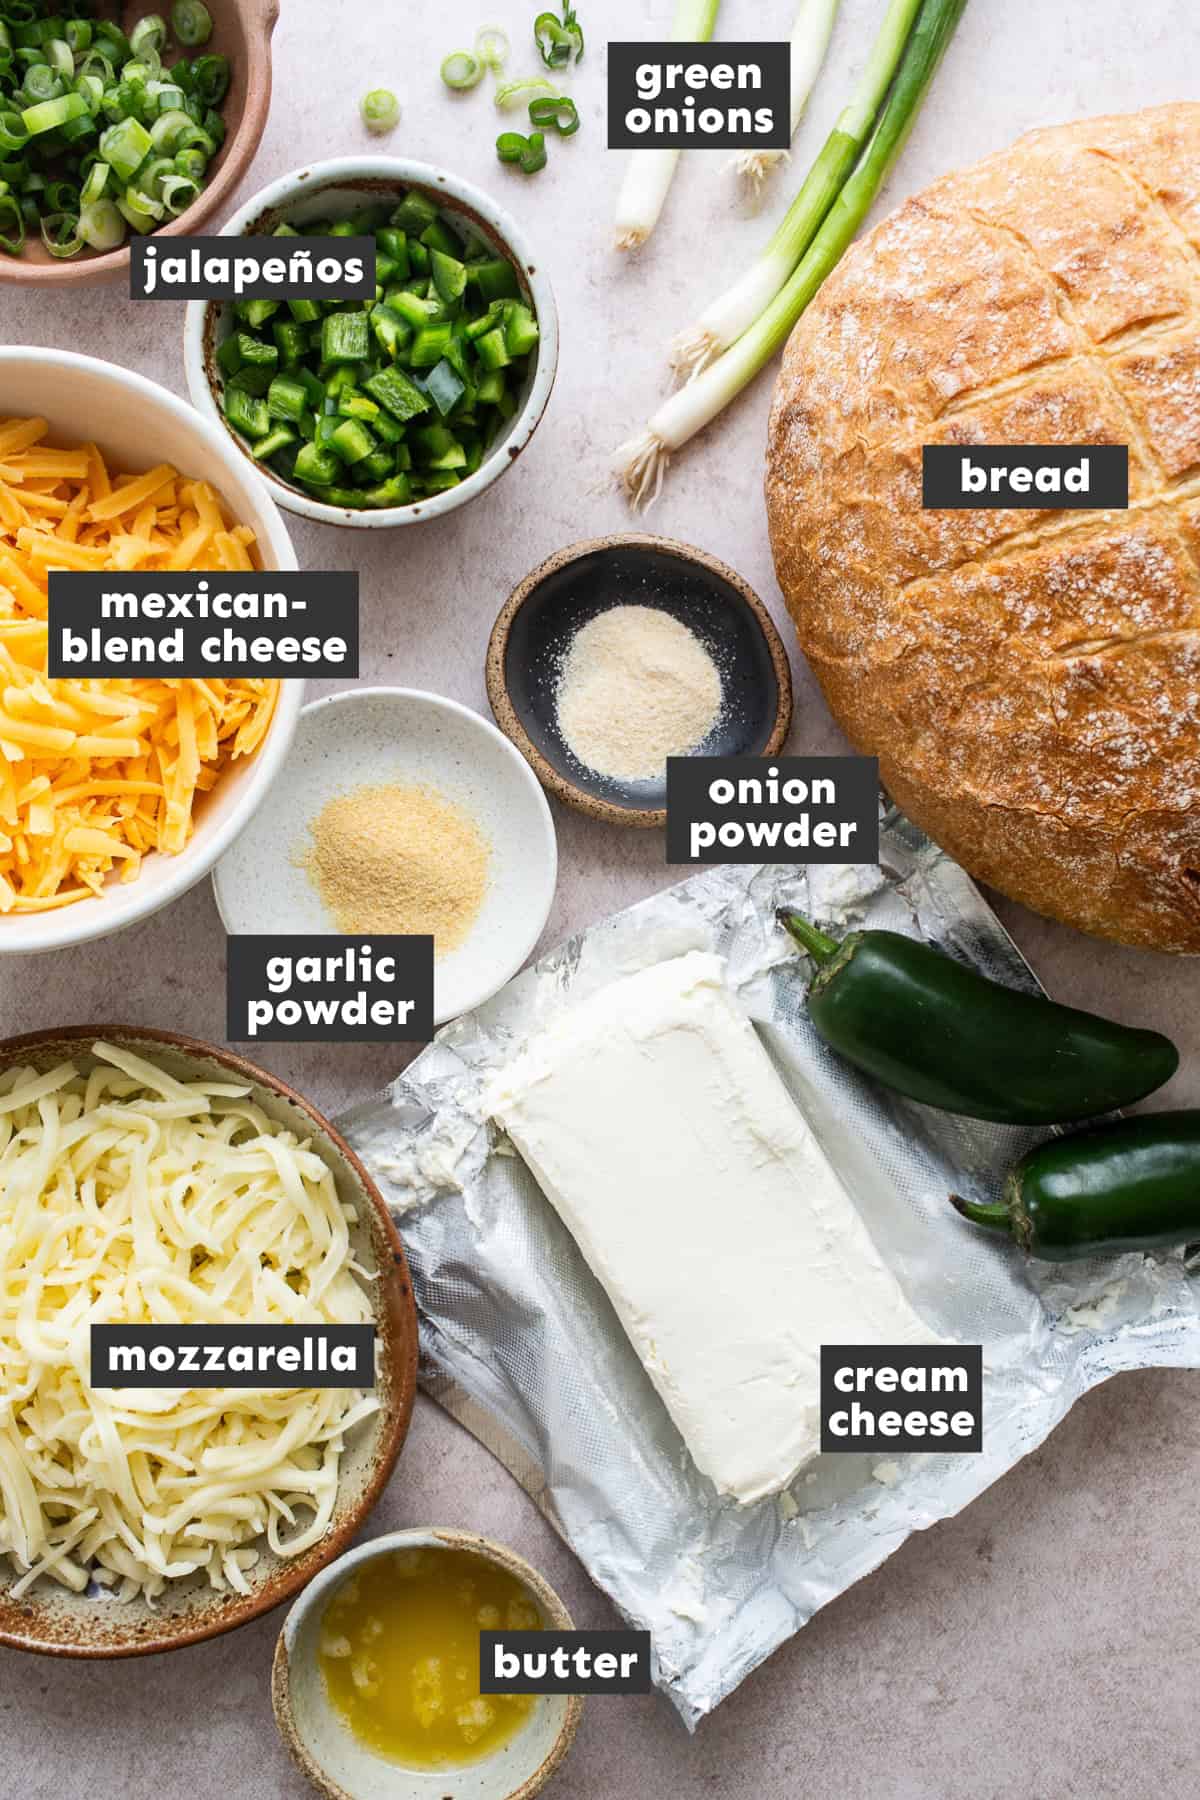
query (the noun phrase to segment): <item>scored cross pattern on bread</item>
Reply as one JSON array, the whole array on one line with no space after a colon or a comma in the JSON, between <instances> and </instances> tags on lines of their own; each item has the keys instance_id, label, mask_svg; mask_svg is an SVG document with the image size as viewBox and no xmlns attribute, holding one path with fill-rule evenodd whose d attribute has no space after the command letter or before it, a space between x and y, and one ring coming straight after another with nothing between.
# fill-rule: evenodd
<instances>
[{"instance_id":1,"label":"scored cross pattern on bread","mask_svg":"<svg viewBox=\"0 0 1200 1800\"><path fill-rule=\"evenodd\" d=\"M899 209L853 247L796 328L786 350L771 421L766 496L776 568L804 649L836 718L858 749L879 755L883 783L906 812L978 877L1042 912L1103 936L1168 950L1200 952L1200 105L1188 103L1037 131L980 164L943 178ZM1128 444L1129 511L922 510L923 444Z\"/></svg>"}]
</instances>

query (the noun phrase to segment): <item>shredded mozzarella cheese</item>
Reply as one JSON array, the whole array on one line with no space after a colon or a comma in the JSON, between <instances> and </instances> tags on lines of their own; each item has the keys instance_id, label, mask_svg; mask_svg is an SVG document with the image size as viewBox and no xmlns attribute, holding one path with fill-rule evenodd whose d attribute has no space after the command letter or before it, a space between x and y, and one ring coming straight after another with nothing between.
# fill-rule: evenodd
<instances>
[{"instance_id":1,"label":"shredded mozzarella cheese","mask_svg":"<svg viewBox=\"0 0 1200 1800\"><path fill-rule=\"evenodd\" d=\"M346 1433L378 1407L375 1397L350 1389L91 1389L90 1330L93 1323L369 1324L373 1313L348 1236L354 1212L340 1203L331 1171L315 1150L269 1118L237 1083L177 1080L145 1059L98 1042L89 1073L67 1061L45 1073L23 1066L0 1075L0 1546L18 1573L10 1594L22 1594L43 1574L79 1593L94 1581L151 1600L172 1580L202 1571L213 1589L246 1592L261 1536L280 1557L298 1554L324 1535L332 1517Z\"/></svg>"}]
</instances>

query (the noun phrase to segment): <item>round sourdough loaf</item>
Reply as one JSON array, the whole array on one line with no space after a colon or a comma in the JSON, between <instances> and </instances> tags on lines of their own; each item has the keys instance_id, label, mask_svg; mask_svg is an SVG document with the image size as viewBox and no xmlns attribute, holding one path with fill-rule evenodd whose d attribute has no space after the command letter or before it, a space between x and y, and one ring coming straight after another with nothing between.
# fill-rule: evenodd
<instances>
[{"instance_id":1,"label":"round sourdough loaf","mask_svg":"<svg viewBox=\"0 0 1200 1800\"><path fill-rule=\"evenodd\" d=\"M858 749L879 755L882 779L899 805L975 875L1039 911L1100 935L1165 950L1200 952L1200 104L1181 104L1038 131L978 165L943 178L890 216L850 251L792 333L771 416L766 492L776 568L804 649L836 718ZM921 510L922 445L933 444L1129 444L1129 511Z\"/></svg>"}]
</instances>

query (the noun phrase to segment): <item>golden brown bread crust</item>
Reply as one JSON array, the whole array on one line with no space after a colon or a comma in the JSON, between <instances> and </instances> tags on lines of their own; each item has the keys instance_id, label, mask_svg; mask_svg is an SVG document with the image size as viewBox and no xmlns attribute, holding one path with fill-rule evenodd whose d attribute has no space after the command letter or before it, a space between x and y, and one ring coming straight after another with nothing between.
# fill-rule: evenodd
<instances>
[{"instance_id":1,"label":"golden brown bread crust","mask_svg":"<svg viewBox=\"0 0 1200 1800\"><path fill-rule=\"evenodd\" d=\"M1200 104L1184 103L1033 132L1004 152L940 180L881 223L849 252L790 337L771 415L766 491L776 570L804 648L836 718L858 749L880 755L882 779L900 805L975 875L1043 913L1124 943L1200 953ZM1128 442L1130 511L921 511L921 445L932 443Z\"/></svg>"}]
</instances>

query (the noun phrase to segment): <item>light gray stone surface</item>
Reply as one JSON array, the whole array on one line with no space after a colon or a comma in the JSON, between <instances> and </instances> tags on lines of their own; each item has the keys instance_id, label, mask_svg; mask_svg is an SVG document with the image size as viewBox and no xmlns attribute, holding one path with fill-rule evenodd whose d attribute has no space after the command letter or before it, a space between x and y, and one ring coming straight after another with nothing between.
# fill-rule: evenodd
<instances>
[{"instance_id":1,"label":"light gray stone surface","mask_svg":"<svg viewBox=\"0 0 1200 1800\"><path fill-rule=\"evenodd\" d=\"M553 1792L571 1800L792 1800L1080 1800L1142 1792L1180 1800L1198 1791L1193 1702L1199 1679L1194 1487L1200 1472L1200 1375L1177 1372L1126 1376L1086 1399L1043 1448L960 1517L912 1541L878 1573L829 1607L690 1739L661 1700L590 1702L575 1753ZM607 245L619 160L603 149L603 37L665 36L670 0L580 0L592 50L576 86L585 128L528 184L493 161L497 119L485 91L451 100L436 80L440 59L487 17L511 28L515 70L532 64L521 43L536 8L510 0L465 7L420 0L283 0L271 121L244 194L305 160L371 148L355 111L362 90L385 81L399 92L405 115L388 148L450 163L507 200L551 266L566 329L559 384L547 419L518 469L468 511L408 533L337 533L295 522L303 566L361 570L364 680L434 688L484 710L483 653L488 629L511 584L557 546L627 524L623 503L604 487L607 454L640 420L660 386L662 340L747 259L843 101L883 0L845 0L832 52L793 164L757 225L737 215L719 153L686 157L661 230L637 262L620 266ZM29 1800L265 1799L304 1791L274 1738L266 1685L276 1619L171 1658L107 1666L55 1664L0 1651L0 1793ZM1185 97L1193 83L1200 26L1189 0L1132 8L1112 0L1000 7L974 0L897 171L888 201L1040 124ZM122 1018L221 1038L224 944L207 884L136 931L76 952L0 965L0 1029ZM425 1402L372 1531L422 1521L470 1525L513 1543L560 1585L581 1624L611 1624L611 1611L506 1474L456 1426ZM768 376L676 468L651 528L707 547L740 568L778 613L759 494ZM1195 967L1098 944L1003 905L1005 921L1055 994L1173 1031L1186 1063L1167 1100L1200 1099ZM181 391L181 306L131 303L117 290L15 299L0 288L0 338L82 349L123 362ZM605 830L558 810L562 877L546 943L670 881L658 836ZM274 1047L259 1056L331 1110L385 1082L403 1058L385 1048ZM811 682L798 667L795 751L841 747ZM784 35L793 8L726 0L726 36Z\"/></svg>"}]
</instances>

